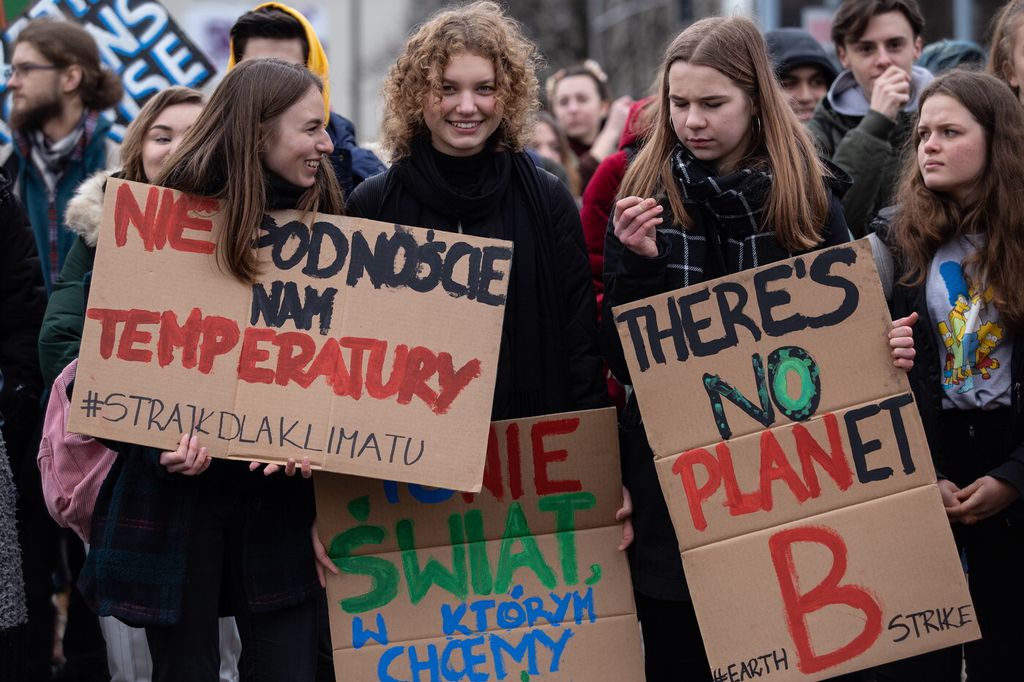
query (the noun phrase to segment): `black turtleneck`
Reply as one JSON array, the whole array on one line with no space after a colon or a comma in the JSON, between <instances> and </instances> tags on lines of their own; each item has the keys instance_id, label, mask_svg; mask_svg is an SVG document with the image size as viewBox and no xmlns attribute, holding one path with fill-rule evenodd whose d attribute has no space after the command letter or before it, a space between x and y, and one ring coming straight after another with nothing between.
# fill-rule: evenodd
<instances>
[{"instance_id":1,"label":"black turtleneck","mask_svg":"<svg viewBox=\"0 0 1024 682\"><path fill-rule=\"evenodd\" d=\"M282 178L274 172L267 170L265 175L267 183L267 210L273 210L296 209L301 198L308 189L293 184Z\"/></svg>"},{"instance_id":2,"label":"black turtleneck","mask_svg":"<svg viewBox=\"0 0 1024 682\"><path fill-rule=\"evenodd\" d=\"M486 175L484 171L489 165L490 157L494 154L494 150L486 149L472 156L453 156L442 153L431 145L430 149L437 168L442 177L453 187L468 195L477 194L482 181Z\"/></svg>"}]
</instances>

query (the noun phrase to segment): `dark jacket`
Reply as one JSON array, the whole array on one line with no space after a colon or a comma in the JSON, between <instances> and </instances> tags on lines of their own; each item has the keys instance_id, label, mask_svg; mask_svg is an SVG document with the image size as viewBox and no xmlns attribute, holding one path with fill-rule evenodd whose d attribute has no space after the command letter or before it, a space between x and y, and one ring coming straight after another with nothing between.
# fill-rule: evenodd
<instances>
[{"instance_id":1,"label":"dark jacket","mask_svg":"<svg viewBox=\"0 0 1024 682\"><path fill-rule=\"evenodd\" d=\"M898 182L907 142L910 137L917 118L916 98L931 79L931 75L924 69L915 66L913 78L915 100L893 120L861 104L856 113L844 114L842 102L850 95L856 96L859 91L850 72L844 72L835 80L828 94L818 105L813 118L807 125L817 144L820 153L847 172L853 179L853 185L843 198L843 209L848 224L855 238L866 235L871 220L879 210L890 204Z\"/></svg>"},{"instance_id":2,"label":"dark jacket","mask_svg":"<svg viewBox=\"0 0 1024 682\"><path fill-rule=\"evenodd\" d=\"M174 624L178 619L184 590L192 519L197 505L211 499L227 499L243 510L241 538L227 545L240 547L243 589L251 612L270 612L305 602L320 591L311 544L311 527L316 514L311 480L277 474L266 476L259 470L250 473L246 462L217 460L200 476L171 475L159 462L160 449L128 443L107 443L118 455L98 495L92 519L90 551L79 578L79 587L88 604L101 616L110 615L135 626Z\"/></svg>"},{"instance_id":3,"label":"dark jacket","mask_svg":"<svg viewBox=\"0 0 1024 682\"><path fill-rule=\"evenodd\" d=\"M357 146L355 126L352 122L336 113L331 112L327 128L328 133L335 148L330 157L336 176L347 198L361 182L385 170L385 166L371 151Z\"/></svg>"},{"instance_id":4,"label":"dark jacket","mask_svg":"<svg viewBox=\"0 0 1024 682\"><path fill-rule=\"evenodd\" d=\"M14 473L18 475L23 464L34 466L35 454L32 439L40 412L40 397L43 389L36 343L46 302L41 270L32 233L24 210L11 190L11 180L4 169L0 169L0 422Z\"/></svg>"},{"instance_id":5,"label":"dark jacket","mask_svg":"<svg viewBox=\"0 0 1024 682\"><path fill-rule=\"evenodd\" d=\"M904 273L897 256L893 290L890 302L890 309L894 320L917 311L919 318L912 330L917 359L908 375L937 473L952 480L960 487L964 487L985 474L1010 483L1021 496L1006 511L1024 522L1024 405L1024 342L1019 338L1014 340L1011 364L1011 410L1003 434L1004 447L998 451L970 452L951 451L942 440L939 424L942 417L942 377L935 331L936 327L928 309L925 284L912 287L899 283ZM889 241L889 219L893 214L886 211L886 217L874 222L872 227L884 241Z\"/></svg>"},{"instance_id":6,"label":"dark jacket","mask_svg":"<svg viewBox=\"0 0 1024 682\"><path fill-rule=\"evenodd\" d=\"M512 155L515 171L504 191L503 201L519 201L532 206L531 217L518 215L518 220L530 220L531 229L525 232L522 240L514 243L510 293L525 271L536 274L520 284L528 290L522 300L542 300L549 305L550 317L513 304L511 294L505 312L492 419L506 419L598 407L607 405L596 324L596 311L586 258L586 251L575 203L563 185L552 175L537 168L525 153ZM346 206L348 215L410 226L428 226L442 230L482 236L498 236L489 231L492 226L501 225L508 216L490 215L464 222L450 214L439 212L418 202L400 178L401 169L394 166L385 173L372 178L356 189ZM530 355L538 365L546 358L552 361L552 371L544 373L539 388L521 385L522 369L515 367L515 359ZM539 338L538 346L525 348L514 338Z\"/></svg>"},{"instance_id":7,"label":"dark jacket","mask_svg":"<svg viewBox=\"0 0 1024 682\"><path fill-rule=\"evenodd\" d=\"M631 493L634 507L633 523L635 536L629 555L634 585L639 592L654 598L678 601L690 601L682 569L678 544L655 470L653 455L647 439L635 393L631 392L620 420L620 451L623 481ZM630 385L629 373L611 310L616 306L682 288L687 284L682 270L668 265L683 262L682 240L671 240L665 236L673 224L671 209L665 201L662 226L657 236L659 256L648 259L624 248L609 225L605 246L605 291L601 327L606 359L615 377ZM706 237L698 243L709 245L707 249L694 256L696 242L689 242L690 266L701 269L697 279L691 274L689 284L693 285L720 275L731 274L753 267L751 247L742 252L741 263L725 257L727 248L715 249L719 240L715 223L708 213L698 207L687 206L695 223L687 234ZM845 187L843 183L832 183L829 201L829 212L823 232L824 241L819 249L849 241L849 234L838 198ZM786 251L773 240L757 240L754 245L758 265L765 265L797 255Z\"/></svg>"}]
</instances>

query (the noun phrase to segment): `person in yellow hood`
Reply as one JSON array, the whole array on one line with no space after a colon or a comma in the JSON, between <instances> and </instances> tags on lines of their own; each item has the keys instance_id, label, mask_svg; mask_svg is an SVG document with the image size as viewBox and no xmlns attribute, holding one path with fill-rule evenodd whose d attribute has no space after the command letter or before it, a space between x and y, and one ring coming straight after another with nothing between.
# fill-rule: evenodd
<instances>
[{"instance_id":1,"label":"person in yellow hood","mask_svg":"<svg viewBox=\"0 0 1024 682\"><path fill-rule=\"evenodd\" d=\"M330 110L329 64L326 54L312 26L305 16L293 8L278 2L266 2L241 15L230 31L230 54L228 70L248 59L273 58L304 65L324 83L325 124L335 148L330 157L337 178L347 197L360 182L384 170L384 164L370 151L357 146L354 123Z\"/></svg>"}]
</instances>

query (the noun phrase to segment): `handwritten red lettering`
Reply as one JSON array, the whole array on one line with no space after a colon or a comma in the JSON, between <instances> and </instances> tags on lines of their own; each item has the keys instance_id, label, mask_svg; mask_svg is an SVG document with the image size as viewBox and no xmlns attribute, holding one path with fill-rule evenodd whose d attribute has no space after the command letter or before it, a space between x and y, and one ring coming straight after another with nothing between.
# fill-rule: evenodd
<instances>
[{"instance_id":1,"label":"handwritten red lettering","mask_svg":"<svg viewBox=\"0 0 1024 682\"><path fill-rule=\"evenodd\" d=\"M806 674L811 674L831 668L866 652L878 639L882 631L882 609L877 601L866 588L851 584L839 584L847 570L847 547L841 536L833 529L821 526L806 526L779 531L768 539L769 550L782 595L787 626L792 637L798 654L797 668ZM848 643L832 651L819 654L814 652L806 616L829 606L842 604L859 611L865 616L862 631ZM826 547L831 554L832 563L827 575L820 583L806 592L801 592L799 577L793 555L793 545L797 543L813 543Z\"/></svg>"}]
</instances>

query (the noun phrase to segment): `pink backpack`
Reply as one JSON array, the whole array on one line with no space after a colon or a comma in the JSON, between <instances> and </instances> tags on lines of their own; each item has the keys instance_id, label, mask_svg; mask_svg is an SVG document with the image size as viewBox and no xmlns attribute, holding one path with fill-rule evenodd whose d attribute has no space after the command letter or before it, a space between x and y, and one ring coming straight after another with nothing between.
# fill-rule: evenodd
<instances>
[{"instance_id":1,"label":"pink backpack","mask_svg":"<svg viewBox=\"0 0 1024 682\"><path fill-rule=\"evenodd\" d=\"M44 499L50 514L59 525L71 529L88 544L92 515L98 493L116 457L116 453L104 446L94 438L68 432L67 425L71 406L67 386L76 378L77 358L66 367L55 381L49 398L37 462L41 475Z\"/></svg>"}]
</instances>

